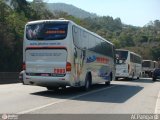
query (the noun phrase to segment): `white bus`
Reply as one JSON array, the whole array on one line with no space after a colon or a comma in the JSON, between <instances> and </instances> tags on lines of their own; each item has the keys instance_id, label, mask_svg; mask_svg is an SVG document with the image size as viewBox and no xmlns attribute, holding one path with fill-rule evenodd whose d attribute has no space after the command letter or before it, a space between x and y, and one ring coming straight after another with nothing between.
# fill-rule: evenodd
<instances>
[{"instance_id":1,"label":"white bus","mask_svg":"<svg viewBox=\"0 0 160 120\"><path fill-rule=\"evenodd\" d=\"M143 76L146 77L152 77L152 73L154 69L156 66L156 62L155 62L151 60L143 60L142 65Z\"/></svg>"},{"instance_id":2,"label":"white bus","mask_svg":"<svg viewBox=\"0 0 160 120\"><path fill-rule=\"evenodd\" d=\"M118 78L124 78L139 79L140 75L141 77L142 71L142 60L141 56L135 53L128 50L120 49L116 49L116 80L118 80Z\"/></svg>"},{"instance_id":3,"label":"white bus","mask_svg":"<svg viewBox=\"0 0 160 120\"><path fill-rule=\"evenodd\" d=\"M36 21L28 22L25 27L24 37L23 52L23 64L24 74L22 82L27 85L36 85L46 87L50 90L56 90L60 87L72 86L73 87L79 87L83 86L86 90L90 88L92 84L101 83L99 82L104 82L109 85L111 80L115 78L115 66L114 61L115 52L114 45L108 41L96 34L91 32L69 20L42 20Z\"/></svg>"}]
</instances>

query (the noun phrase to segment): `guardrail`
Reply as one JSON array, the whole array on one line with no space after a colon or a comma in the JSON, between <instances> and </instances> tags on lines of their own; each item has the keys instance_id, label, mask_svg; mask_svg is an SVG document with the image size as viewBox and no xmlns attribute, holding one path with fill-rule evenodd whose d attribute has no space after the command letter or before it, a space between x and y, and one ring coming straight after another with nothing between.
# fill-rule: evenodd
<instances>
[{"instance_id":1,"label":"guardrail","mask_svg":"<svg viewBox=\"0 0 160 120\"><path fill-rule=\"evenodd\" d=\"M5 84L18 83L19 81L19 72L0 72L0 84Z\"/></svg>"}]
</instances>

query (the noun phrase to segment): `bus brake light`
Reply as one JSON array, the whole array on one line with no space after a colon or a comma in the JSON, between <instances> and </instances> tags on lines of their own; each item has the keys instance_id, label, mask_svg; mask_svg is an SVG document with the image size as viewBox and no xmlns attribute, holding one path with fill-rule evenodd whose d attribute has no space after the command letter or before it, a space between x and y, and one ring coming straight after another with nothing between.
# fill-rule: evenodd
<instances>
[{"instance_id":1,"label":"bus brake light","mask_svg":"<svg viewBox=\"0 0 160 120\"><path fill-rule=\"evenodd\" d=\"M66 67L66 72L70 72L71 70L71 63L67 62Z\"/></svg>"},{"instance_id":2,"label":"bus brake light","mask_svg":"<svg viewBox=\"0 0 160 120\"><path fill-rule=\"evenodd\" d=\"M27 64L23 63L22 68L24 70L26 70L26 65Z\"/></svg>"}]
</instances>

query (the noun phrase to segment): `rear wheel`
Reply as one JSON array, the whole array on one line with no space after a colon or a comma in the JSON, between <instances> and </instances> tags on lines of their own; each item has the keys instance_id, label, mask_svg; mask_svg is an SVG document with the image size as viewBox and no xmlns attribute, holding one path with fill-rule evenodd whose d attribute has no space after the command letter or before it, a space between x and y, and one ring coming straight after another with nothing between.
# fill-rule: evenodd
<instances>
[{"instance_id":1,"label":"rear wheel","mask_svg":"<svg viewBox=\"0 0 160 120\"><path fill-rule=\"evenodd\" d=\"M111 82L110 81L106 81L108 82L105 82L105 85L109 86Z\"/></svg>"},{"instance_id":2,"label":"rear wheel","mask_svg":"<svg viewBox=\"0 0 160 120\"><path fill-rule=\"evenodd\" d=\"M156 77L154 77L153 76L152 81L156 81Z\"/></svg>"},{"instance_id":3,"label":"rear wheel","mask_svg":"<svg viewBox=\"0 0 160 120\"><path fill-rule=\"evenodd\" d=\"M91 78L91 74L88 73L86 76L85 81L85 86L83 88L84 91L89 91L91 88L91 80L92 82Z\"/></svg>"},{"instance_id":4,"label":"rear wheel","mask_svg":"<svg viewBox=\"0 0 160 120\"><path fill-rule=\"evenodd\" d=\"M109 86L111 82L112 78L112 73L109 78L109 81L107 81L106 80L105 85Z\"/></svg>"}]
</instances>

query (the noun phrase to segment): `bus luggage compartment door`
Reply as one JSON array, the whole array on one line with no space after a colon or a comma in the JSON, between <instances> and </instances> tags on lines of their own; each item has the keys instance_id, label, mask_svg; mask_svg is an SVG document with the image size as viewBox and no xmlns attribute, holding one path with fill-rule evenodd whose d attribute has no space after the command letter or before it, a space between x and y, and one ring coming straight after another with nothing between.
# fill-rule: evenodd
<instances>
[{"instance_id":1,"label":"bus luggage compartment door","mask_svg":"<svg viewBox=\"0 0 160 120\"><path fill-rule=\"evenodd\" d=\"M30 50L26 50L25 63L26 61L26 72L28 75L39 76L52 76L61 75L65 74L66 63L67 55L67 51L64 49L28 49Z\"/></svg>"}]
</instances>

